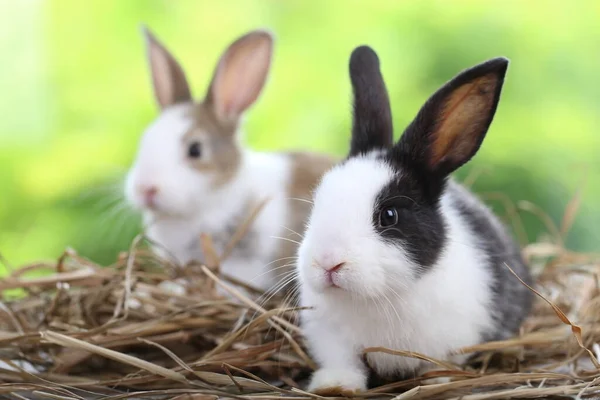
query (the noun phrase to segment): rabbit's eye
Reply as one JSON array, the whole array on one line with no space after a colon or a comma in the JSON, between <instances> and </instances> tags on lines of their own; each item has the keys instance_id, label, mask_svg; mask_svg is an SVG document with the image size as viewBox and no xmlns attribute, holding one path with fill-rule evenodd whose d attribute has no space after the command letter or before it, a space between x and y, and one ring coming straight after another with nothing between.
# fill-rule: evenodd
<instances>
[{"instance_id":1,"label":"rabbit's eye","mask_svg":"<svg viewBox=\"0 0 600 400\"><path fill-rule=\"evenodd\" d=\"M381 227L389 227L397 224L398 222L398 213L396 208L392 207L388 207L381 210L379 219L379 223Z\"/></svg>"},{"instance_id":2,"label":"rabbit's eye","mask_svg":"<svg viewBox=\"0 0 600 400\"><path fill-rule=\"evenodd\" d=\"M191 158L199 158L201 155L201 144L198 142L193 142L189 145L188 152L188 156Z\"/></svg>"}]
</instances>

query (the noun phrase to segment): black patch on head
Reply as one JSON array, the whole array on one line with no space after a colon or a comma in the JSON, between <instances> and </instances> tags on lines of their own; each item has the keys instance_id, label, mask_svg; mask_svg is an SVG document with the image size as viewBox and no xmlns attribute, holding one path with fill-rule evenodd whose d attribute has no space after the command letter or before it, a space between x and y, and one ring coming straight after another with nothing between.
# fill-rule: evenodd
<instances>
[{"instance_id":1,"label":"black patch on head","mask_svg":"<svg viewBox=\"0 0 600 400\"><path fill-rule=\"evenodd\" d=\"M446 228L444 220L439 209L440 192L428 190L427 185L422 183L418 176L413 175L410 170L397 170L398 172L393 180L386 185L378 194L373 212L372 222L375 229L388 243L399 246L406 250L412 261L420 267L415 271L418 275L425 273L435 264L444 248L446 237ZM398 217L398 223L392 226L381 226L381 213L391 208L396 210ZM390 161L386 160L388 164L393 165ZM390 156L383 156L384 160Z\"/></svg>"},{"instance_id":2,"label":"black patch on head","mask_svg":"<svg viewBox=\"0 0 600 400\"><path fill-rule=\"evenodd\" d=\"M488 257L488 267L491 271L493 279L491 289L493 291L492 312L496 327L492 332L484 332L482 341L502 340L513 336L518 330L531 308L533 300L533 293L518 281L505 265L506 264L524 281L531 286L533 282L530 272L521 255L520 249L506 230L486 207L478 202L468 201L474 195L451 186L449 190L453 200L453 204L478 240L477 245Z\"/></svg>"}]
</instances>

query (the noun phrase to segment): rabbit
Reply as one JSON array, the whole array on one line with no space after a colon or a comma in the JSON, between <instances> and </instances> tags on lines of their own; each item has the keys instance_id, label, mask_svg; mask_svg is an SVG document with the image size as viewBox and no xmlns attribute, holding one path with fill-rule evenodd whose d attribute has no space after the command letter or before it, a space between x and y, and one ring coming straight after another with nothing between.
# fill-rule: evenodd
<instances>
[{"instance_id":1,"label":"rabbit","mask_svg":"<svg viewBox=\"0 0 600 400\"><path fill-rule=\"evenodd\" d=\"M135 209L141 211L146 235L159 255L174 258L179 266L193 261L205 262L200 239L202 233L210 235L218 255L222 254L234 233L262 202L266 204L244 236L220 267L222 273L262 292L283 282L281 277L294 272L293 261L310 206L311 192L320 177L334 162L329 156L304 152L272 153L254 152L242 144L240 128L245 111L257 100L267 79L272 57L274 38L271 32L261 29L253 30L235 40L221 56L204 99L198 102L193 100L185 73L177 61L148 29L143 28L155 97L161 110L160 115L148 126L141 139L138 152L125 180L125 197Z\"/></svg>"},{"instance_id":2,"label":"rabbit","mask_svg":"<svg viewBox=\"0 0 600 400\"><path fill-rule=\"evenodd\" d=\"M393 144L393 126L388 94L380 69L379 58L373 49L365 45L354 49L350 58L349 69L353 92L353 119L350 149L347 158L325 173L315 191L313 208L298 253L297 273L299 281L301 306L308 308L301 312L301 325L308 349L319 367L310 379L307 390L320 394L332 393L350 395L367 389L372 381L415 377L432 369L433 364L419 359L378 352L362 352L367 347L381 347L420 353L433 358L459 363L467 361L467 356L455 353L461 348L487 341L503 339L515 334L531 308L532 294L506 267L505 262L526 283L531 284L532 278L516 243L502 224L482 202L449 175L471 159L479 149L495 114L509 61L504 58L495 58L460 73L431 96L397 142Z\"/></svg>"}]
</instances>

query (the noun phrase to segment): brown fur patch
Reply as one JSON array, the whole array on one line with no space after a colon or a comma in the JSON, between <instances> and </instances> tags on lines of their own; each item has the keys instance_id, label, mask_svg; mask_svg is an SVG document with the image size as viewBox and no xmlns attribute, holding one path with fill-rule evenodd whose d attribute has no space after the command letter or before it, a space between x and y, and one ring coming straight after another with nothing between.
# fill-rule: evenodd
<instances>
[{"instance_id":1,"label":"brown fur patch","mask_svg":"<svg viewBox=\"0 0 600 400\"><path fill-rule=\"evenodd\" d=\"M203 103L196 103L191 110L190 116L193 120L193 126L184 136L183 140L185 147L195 140L199 140L203 149L209 154L208 159L204 159L202 156L198 159L188 159L189 163L200 172L212 174L214 178L212 187L217 188L225 184L232 179L239 170L241 158L241 150L236 137L237 124L218 120L211 108Z\"/></svg>"},{"instance_id":2,"label":"brown fur patch","mask_svg":"<svg viewBox=\"0 0 600 400\"><path fill-rule=\"evenodd\" d=\"M274 273L279 276L294 269L291 257L295 257L298 245L294 242L300 242L302 238L293 232L303 235L306 222L312 207L312 195L323 174L335 164L335 160L325 155L299 152L293 152L286 155L291 159L292 169L287 192L290 211L290 220L283 222L288 229L283 231L281 236L289 240L282 240L280 249L272 260L281 260L272 264L272 268L292 264L286 268L279 268ZM214 176L214 188L218 188L231 180L239 170L241 158L241 149L236 136L237 125L232 123L225 123L218 119L210 106L205 103L194 104L189 116L194 120L193 126L183 139L185 147L195 140L201 141L201 145L209 154L208 158L189 159L189 163L197 170L203 173L208 173ZM223 233L225 237L233 234L232 227L226 227ZM219 244L225 244L224 236L215 238ZM246 206L252 207L253 203Z\"/></svg>"},{"instance_id":3,"label":"brown fur patch","mask_svg":"<svg viewBox=\"0 0 600 400\"><path fill-rule=\"evenodd\" d=\"M292 174L288 191L290 214L290 218L286 223L287 229L281 235L289 240L282 241L282 244L277 259L287 257L295 257L298 245L292 241L301 242L304 232L306 223L312 209L313 193L323 174L335 164L335 159L324 155L300 152L289 153L292 163ZM279 275L290 271L294 268L291 258L286 258L273 267L282 266L286 264L292 264L286 268L281 268L275 271Z\"/></svg>"},{"instance_id":4,"label":"brown fur patch","mask_svg":"<svg viewBox=\"0 0 600 400\"><path fill-rule=\"evenodd\" d=\"M494 104L494 92L499 81L496 74L488 74L477 79L456 89L448 99L439 118L440 122L436 130L431 163L436 166L445 158L460 158L473 152L473 146L478 140L466 140L469 136L477 135L481 129L481 125L486 123L486 118L489 114L489 110Z\"/></svg>"}]
</instances>

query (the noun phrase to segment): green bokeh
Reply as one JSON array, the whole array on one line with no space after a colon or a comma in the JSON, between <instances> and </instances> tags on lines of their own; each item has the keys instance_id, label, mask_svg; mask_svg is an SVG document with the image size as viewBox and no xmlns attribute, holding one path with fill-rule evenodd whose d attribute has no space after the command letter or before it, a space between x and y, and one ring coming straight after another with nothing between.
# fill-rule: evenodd
<instances>
[{"instance_id":1,"label":"green bokeh","mask_svg":"<svg viewBox=\"0 0 600 400\"><path fill-rule=\"evenodd\" d=\"M504 193L511 201L527 200L541 207L559 225L565 207L587 174L582 204L566 244L574 250L597 250L600 233L600 7L599 1L401 1L297 0L293 1L107 0L0 0L0 253L14 265L44 258L56 258L67 245L102 264L112 263L118 251L125 250L138 229L138 219L123 207L119 184L134 155L141 133L156 115L139 26L145 22L182 62L197 97L202 96L221 51L236 37L255 27L269 27L277 36L273 70L263 95L245 119L246 142L254 149L269 151L300 148L343 155L348 146L350 91L347 69L348 56L355 45L370 44L378 51L392 100L395 125L399 128L407 124L430 93L461 69L500 54L512 60L497 117L478 157L458 174L483 171L473 187L479 192ZM547 230L537 217L524 213L527 241L535 240ZM501 201L490 199L491 206L505 215Z\"/></svg>"}]
</instances>

